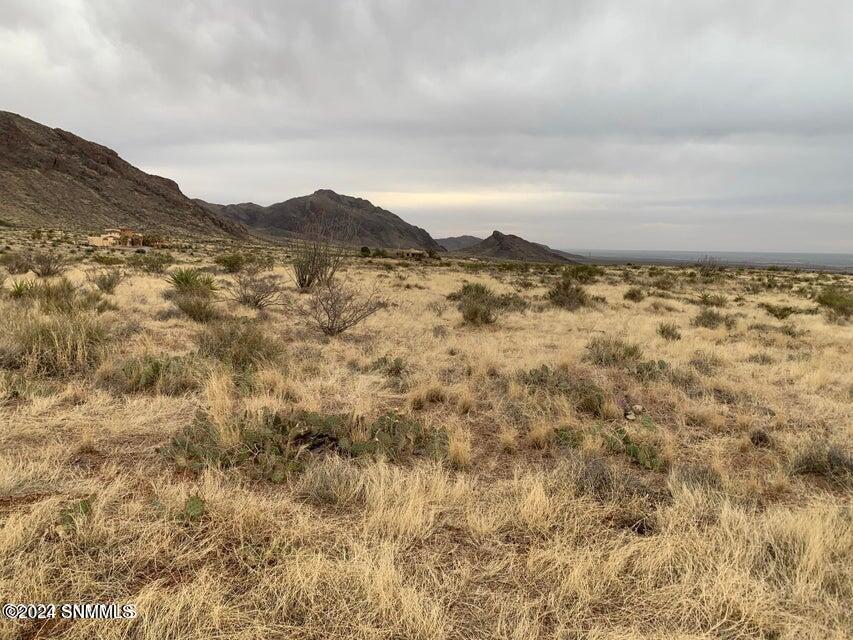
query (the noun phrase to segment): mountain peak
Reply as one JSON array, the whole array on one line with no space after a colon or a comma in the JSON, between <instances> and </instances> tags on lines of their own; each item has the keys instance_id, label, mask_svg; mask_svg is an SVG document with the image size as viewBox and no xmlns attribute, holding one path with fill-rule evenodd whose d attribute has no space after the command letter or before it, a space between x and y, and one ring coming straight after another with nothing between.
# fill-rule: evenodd
<instances>
[{"instance_id":1,"label":"mountain peak","mask_svg":"<svg viewBox=\"0 0 853 640\"><path fill-rule=\"evenodd\" d=\"M481 242L456 250L461 253L486 258L527 262L569 263L574 261L545 246L530 242L518 236L494 230L490 236Z\"/></svg>"},{"instance_id":2,"label":"mountain peak","mask_svg":"<svg viewBox=\"0 0 853 640\"><path fill-rule=\"evenodd\" d=\"M332 226L340 225L344 228L353 230L352 244L372 247L417 249L436 251L444 250L425 230L410 224L391 212L374 205L365 199L336 193L330 189L319 189L310 195L294 198L265 207L249 207L242 205L218 205L217 211L224 216L269 235L289 237L300 235L309 217L321 214L328 219Z\"/></svg>"}]
</instances>

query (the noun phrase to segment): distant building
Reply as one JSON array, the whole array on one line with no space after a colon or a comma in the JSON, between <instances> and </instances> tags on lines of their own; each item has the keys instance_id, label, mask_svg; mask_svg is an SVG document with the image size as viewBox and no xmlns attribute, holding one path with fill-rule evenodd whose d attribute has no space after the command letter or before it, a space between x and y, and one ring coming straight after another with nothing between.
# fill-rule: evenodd
<instances>
[{"instance_id":1,"label":"distant building","mask_svg":"<svg viewBox=\"0 0 853 640\"><path fill-rule=\"evenodd\" d=\"M397 257L404 258L422 259L428 257L428 252L426 251L415 249L398 249L395 253Z\"/></svg>"},{"instance_id":2,"label":"distant building","mask_svg":"<svg viewBox=\"0 0 853 640\"><path fill-rule=\"evenodd\" d=\"M90 246L101 247L140 246L143 244L143 235L128 228L118 228L114 229L105 229L101 235L97 236L88 236L87 241Z\"/></svg>"}]
</instances>

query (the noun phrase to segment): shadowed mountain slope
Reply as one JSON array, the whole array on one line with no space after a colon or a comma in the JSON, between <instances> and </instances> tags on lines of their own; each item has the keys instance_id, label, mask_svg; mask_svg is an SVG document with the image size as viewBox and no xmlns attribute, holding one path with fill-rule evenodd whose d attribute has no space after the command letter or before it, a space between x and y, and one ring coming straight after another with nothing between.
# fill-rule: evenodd
<instances>
[{"instance_id":1,"label":"shadowed mountain slope","mask_svg":"<svg viewBox=\"0 0 853 640\"><path fill-rule=\"evenodd\" d=\"M203 203L209 210L264 234L283 237L296 237L312 219L322 217L326 223L338 229L347 228L349 241L352 245L364 245L372 247L409 248L438 251L444 250L425 230L408 223L395 214L376 206L364 199L339 194L327 189L321 189L310 195L294 198L265 207L252 203L225 205Z\"/></svg>"},{"instance_id":2,"label":"shadowed mountain slope","mask_svg":"<svg viewBox=\"0 0 853 640\"><path fill-rule=\"evenodd\" d=\"M474 236L466 235L461 236L436 239L437 243L449 251L461 250L475 245L483 241L483 239Z\"/></svg>"},{"instance_id":3,"label":"shadowed mountain slope","mask_svg":"<svg viewBox=\"0 0 853 640\"><path fill-rule=\"evenodd\" d=\"M204 235L241 235L246 232L240 225L219 216L185 196L174 181L146 173L123 160L115 151L62 130L48 127L13 113L0 111L0 220L8 224L26 227L48 226L77 230L99 230L105 227L128 226L141 230L180 231Z\"/></svg>"}]
</instances>

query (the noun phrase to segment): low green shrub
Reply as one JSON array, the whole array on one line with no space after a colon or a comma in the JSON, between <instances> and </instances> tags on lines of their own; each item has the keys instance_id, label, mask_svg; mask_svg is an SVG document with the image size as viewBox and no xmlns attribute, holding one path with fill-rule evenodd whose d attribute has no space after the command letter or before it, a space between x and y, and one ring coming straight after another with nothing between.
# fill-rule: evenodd
<instances>
[{"instance_id":1,"label":"low green shrub","mask_svg":"<svg viewBox=\"0 0 853 640\"><path fill-rule=\"evenodd\" d=\"M582 307L591 306L593 301L584 288L572 280L564 277L553 285L547 293L547 297L550 302L556 306L570 311L574 311Z\"/></svg>"},{"instance_id":2,"label":"low green shrub","mask_svg":"<svg viewBox=\"0 0 853 640\"><path fill-rule=\"evenodd\" d=\"M458 302L458 308L462 315L465 323L475 325L491 324L495 322L499 314L505 311L524 311L529 305L525 299L516 294L507 294L497 295L491 288L479 283L466 283L458 290L448 295L447 299Z\"/></svg>"},{"instance_id":3,"label":"low green shrub","mask_svg":"<svg viewBox=\"0 0 853 640\"><path fill-rule=\"evenodd\" d=\"M595 282L597 278L604 275L604 269L596 265L584 264L575 264L564 268L561 275L561 279L583 284L589 284Z\"/></svg>"},{"instance_id":4,"label":"low green shrub","mask_svg":"<svg viewBox=\"0 0 853 640\"><path fill-rule=\"evenodd\" d=\"M692 321L694 326L712 329L716 329L722 325L725 325L727 329L733 329L736 323L735 319L732 316L724 315L713 309L707 307L702 309Z\"/></svg>"},{"instance_id":5,"label":"low green shrub","mask_svg":"<svg viewBox=\"0 0 853 640\"><path fill-rule=\"evenodd\" d=\"M627 290L623 296L624 299L629 300L635 302L640 302L645 298L645 294L641 288L637 287L632 287Z\"/></svg>"},{"instance_id":6,"label":"low green shrub","mask_svg":"<svg viewBox=\"0 0 853 640\"><path fill-rule=\"evenodd\" d=\"M393 413L384 414L362 428L364 437L354 442L349 435L353 431L350 417L340 414L325 415L301 410L289 412L282 411L234 417L240 442L235 446L223 446L216 428L204 413L199 414L193 424L173 440L162 452L182 467L199 472L206 466L246 466L265 479L282 482L290 472L301 470L309 457L335 453L346 457L379 456L398 463L414 456L441 457L446 450L446 434L441 430L428 428L408 417Z\"/></svg>"},{"instance_id":7,"label":"low green shrub","mask_svg":"<svg viewBox=\"0 0 853 640\"><path fill-rule=\"evenodd\" d=\"M640 346L615 337L607 336L595 336L586 346L585 360L601 366L628 366L638 362L642 357L642 350Z\"/></svg>"},{"instance_id":8,"label":"low green shrub","mask_svg":"<svg viewBox=\"0 0 853 640\"><path fill-rule=\"evenodd\" d=\"M831 317L841 319L849 319L853 314L853 293L834 285L825 287L816 298L817 303L828 310Z\"/></svg>"},{"instance_id":9,"label":"low green shrub","mask_svg":"<svg viewBox=\"0 0 853 640\"><path fill-rule=\"evenodd\" d=\"M615 429L613 434L608 435L607 440L612 451L624 453L635 463L646 469L654 471L665 471L668 466L667 462L661 455L657 448L653 444L645 442L638 442L632 439L624 429L620 426Z\"/></svg>"},{"instance_id":10,"label":"low green shrub","mask_svg":"<svg viewBox=\"0 0 853 640\"><path fill-rule=\"evenodd\" d=\"M726 296L719 294L702 293L696 303L705 307L717 307L721 308L726 306L728 302Z\"/></svg>"}]
</instances>

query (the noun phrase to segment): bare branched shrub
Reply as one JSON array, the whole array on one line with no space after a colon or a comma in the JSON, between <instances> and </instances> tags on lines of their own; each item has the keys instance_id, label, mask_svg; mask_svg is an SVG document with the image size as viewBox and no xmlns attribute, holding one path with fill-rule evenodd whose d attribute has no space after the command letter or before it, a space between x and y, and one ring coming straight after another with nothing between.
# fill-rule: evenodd
<instances>
[{"instance_id":1,"label":"bare branched shrub","mask_svg":"<svg viewBox=\"0 0 853 640\"><path fill-rule=\"evenodd\" d=\"M720 277L725 272L726 268L719 260L710 255L706 255L696 262L695 269L703 279L715 279Z\"/></svg>"},{"instance_id":2,"label":"bare branched shrub","mask_svg":"<svg viewBox=\"0 0 853 640\"><path fill-rule=\"evenodd\" d=\"M282 287L279 278L273 275L261 276L256 270L247 268L244 272L236 274L233 282L225 286L228 298L248 307L261 310L271 306L285 305Z\"/></svg>"},{"instance_id":3,"label":"bare branched shrub","mask_svg":"<svg viewBox=\"0 0 853 640\"><path fill-rule=\"evenodd\" d=\"M317 216L304 225L298 238L292 248L293 253L292 266L294 279L298 287L303 290L308 290L316 284L330 282L339 270L350 252L346 246L354 234L350 226L333 221L323 216Z\"/></svg>"},{"instance_id":4,"label":"bare branched shrub","mask_svg":"<svg viewBox=\"0 0 853 640\"><path fill-rule=\"evenodd\" d=\"M360 323L365 319L388 306L387 302L376 289L364 290L346 284L337 279L332 279L316 284L304 312L310 322L326 335L337 335Z\"/></svg>"},{"instance_id":5,"label":"bare branched shrub","mask_svg":"<svg viewBox=\"0 0 853 640\"><path fill-rule=\"evenodd\" d=\"M32 271L39 277L51 277L61 275L68 267L68 262L66 258L57 252L40 252L35 254L32 259Z\"/></svg>"}]
</instances>

